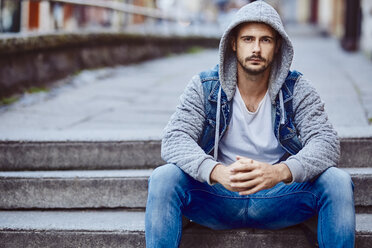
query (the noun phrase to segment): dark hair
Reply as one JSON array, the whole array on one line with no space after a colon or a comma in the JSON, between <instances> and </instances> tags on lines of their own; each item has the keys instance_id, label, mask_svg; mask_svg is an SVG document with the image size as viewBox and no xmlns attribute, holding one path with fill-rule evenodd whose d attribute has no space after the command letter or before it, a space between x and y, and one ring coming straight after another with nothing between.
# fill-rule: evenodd
<instances>
[{"instance_id":1,"label":"dark hair","mask_svg":"<svg viewBox=\"0 0 372 248\"><path fill-rule=\"evenodd\" d=\"M239 24L232 29L230 33L231 39L235 39L236 40L238 35L239 29L240 31L241 26L244 26L242 25L247 23L241 23Z\"/></svg>"},{"instance_id":2,"label":"dark hair","mask_svg":"<svg viewBox=\"0 0 372 248\"><path fill-rule=\"evenodd\" d=\"M241 23L236 26L231 30L230 35L230 39L235 39L236 41L240 28L247 23L249 22L244 22L242 23ZM275 34L275 39L276 41L282 38L278 31L266 23L262 22L257 22L255 23L260 23L265 24L269 26L274 30Z\"/></svg>"}]
</instances>

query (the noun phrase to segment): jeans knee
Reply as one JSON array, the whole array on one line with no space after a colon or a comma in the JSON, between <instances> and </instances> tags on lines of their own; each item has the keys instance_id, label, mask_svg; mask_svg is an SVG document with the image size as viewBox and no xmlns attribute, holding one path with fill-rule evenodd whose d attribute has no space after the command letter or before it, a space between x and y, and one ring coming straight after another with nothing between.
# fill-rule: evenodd
<instances>
[{"instance_id":1,"label":"jeans knee","mask_svg":"<svg viewBox=\"0 0 372 248\"><path fill-rule=\"evenodd\" d=\"M319 181L322 185L325 193L335 199L338 199L342 201L348 200L353 200L353 194L354 186L351 177L348 173L341 169L334 167L328 169L320 176Z\"/></svg>"},{"instance_id":2,"label":"jeans knee","mask_svg":"<svg viewBox=\"0 0 372 248\"><path fill-rule=\"evenodd\" d=\"M333 186L335 187L348 188L352 189L353 187L353 183L350 174L343 170L335 167L331 167L326 171L330 172L331 179L329 180L331 181Z\"/></svg>"},{"instance_id":3,"label":"jeans knee","mask_svg":"<svg viewBox=\"0 0 372 248\"><path fill-rule=\"evenodd\" d=\"M158 196L166 196L173 191L178 185L182 183L184 177L185 177L184 173L180 168L173 164L167 164L156 168L151 175L149 179L149 194L155 194Z\"/></svg>"}]
</instances>

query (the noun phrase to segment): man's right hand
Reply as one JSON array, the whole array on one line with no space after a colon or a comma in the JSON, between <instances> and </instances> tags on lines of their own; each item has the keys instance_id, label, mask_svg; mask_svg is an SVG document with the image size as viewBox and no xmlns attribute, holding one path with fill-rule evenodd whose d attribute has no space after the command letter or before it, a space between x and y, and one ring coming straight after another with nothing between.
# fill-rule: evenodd
<instances>
[{"instance_id":1,"label":"man's right hand","mask_svg":"<svg viewBox=\"0 0 372 248\"><path fill-rule=\"evenodd\" d=\"M231 182L230 177L231 176L234 174L231 169L235 166L233 165L240 163L239 160L228 166L225 166L221 164L217 164L212 171L210 175L211 181L213 183L218 183L222 184L225 188L231 191L239 191L243 189L235 188L231 187L232 180Z\"/></svg>"}]
</instances>

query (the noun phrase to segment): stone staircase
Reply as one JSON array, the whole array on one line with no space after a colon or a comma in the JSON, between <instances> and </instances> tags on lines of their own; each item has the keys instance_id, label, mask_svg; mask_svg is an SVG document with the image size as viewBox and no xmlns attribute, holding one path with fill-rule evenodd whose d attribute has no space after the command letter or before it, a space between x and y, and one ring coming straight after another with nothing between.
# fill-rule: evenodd
<instances>
[{"instance_id":1,"label":"stone staircase","mask_svg":"<svg viewBox=\"0 0 372 248\"><path fill-rule=\"evenodd\" d=\"M147 180L153 168L164 163L160 157L160 141L155 141L89 142L78 141L30 142L0 141L0 247L145 247L144 222L144 215L147 193ZM372 138L342 139L340 166L352 175L355 186L355 199L357 215L356 240L356 247L372 247ZM309 247L302 230L297 226L275 231L248 229L214 231L192 223L185 226L181 247L248 247L294 247Z\"/></svg>"}]
</instances>

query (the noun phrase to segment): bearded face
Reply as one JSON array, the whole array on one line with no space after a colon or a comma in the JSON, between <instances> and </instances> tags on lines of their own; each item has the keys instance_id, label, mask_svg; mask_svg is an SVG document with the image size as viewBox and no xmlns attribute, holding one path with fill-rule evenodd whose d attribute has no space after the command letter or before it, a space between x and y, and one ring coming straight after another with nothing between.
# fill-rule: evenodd
<instances>
[{"instance_id":1,"label":"bearded face","mask_svg":"<svg viewBox=\"0 0 372 248\"><path fill-rule=\"evenodd\" d=\"M246 73L250 75L258 75L263 73L270 68L273 62L274 56L278 49L277 35L275 31L269 26L263 23L244 23L240 28L237 33L236 38L232 43L232 47L236 54L238 62L238 66Z\"/></svg>"}]
</instances>

